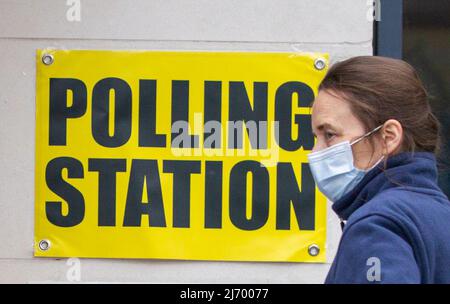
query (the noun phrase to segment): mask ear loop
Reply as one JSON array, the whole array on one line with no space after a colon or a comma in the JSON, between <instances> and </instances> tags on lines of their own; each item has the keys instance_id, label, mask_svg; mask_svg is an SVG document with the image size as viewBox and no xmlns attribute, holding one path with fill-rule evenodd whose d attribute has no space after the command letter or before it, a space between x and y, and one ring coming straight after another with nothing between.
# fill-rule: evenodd
<instances>
[{"instance_id":1,"label":"mask ear loop","mask_svg":"<svg viewBox=\"0 0 450 304\"><path fill-rule=\"evenodd\" d=\"M357 143L366 137L369 136L380 129L384 124L382 124L380 125L371 131L351 143L350 142L350 146L356 143ZM384 155L383 155L378 162L373 165L369 170L373 168L381 162L381 161L384 157Z\"/></svg>"},{"instance_id":2,"label":"mask ear loop","mask_svg":"<svg viewBox=\"0 0 450 304\"><path fill-rule=\"evenodd\" d=\"M371 131L364 135L359 138L351 143L350 142L350 146L357 143L366 137L369 136L381 128L384 124L382 124L380 125Z\"/></svg>"}]
</instances>

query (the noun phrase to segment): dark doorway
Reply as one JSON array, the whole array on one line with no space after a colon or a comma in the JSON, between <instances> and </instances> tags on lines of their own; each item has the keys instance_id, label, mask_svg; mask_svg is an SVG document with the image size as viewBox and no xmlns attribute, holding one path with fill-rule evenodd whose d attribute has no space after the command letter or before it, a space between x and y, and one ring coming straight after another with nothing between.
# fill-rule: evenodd
<instances>
[{"instance_id":1,"label":"dark doorway","mask_svg":"<svg viewBox=\"0 0 450 304\"><path fill-rule=\"evenodd\" d=\"M449 198L450 196L450 0L434 0L430 1L418 0L375 0L374 4L379 6L375 11L379 14L375 19L380 21L374 21L374 55L401 58L415 67L424 83L431 97L430 101L433 111L437 116L442 126L442 151L437 155L439 172L439 185Z\"/></svg>"},{"instance_id":2,"label":"dark doorway","mask_svg":"<svg viewBox=\"0 0 450 304\"><path fill-rule=\"evenodd\" d=\"M442 151L438 156L440 173L439 178L439 184L448 197L450 197L450 0L435 0L431 1L415 0L404 0L403 5L403 59L415 67L428 90L431 96L430 101L434 112L442 124Z\"/></svg>"}]
</instances>

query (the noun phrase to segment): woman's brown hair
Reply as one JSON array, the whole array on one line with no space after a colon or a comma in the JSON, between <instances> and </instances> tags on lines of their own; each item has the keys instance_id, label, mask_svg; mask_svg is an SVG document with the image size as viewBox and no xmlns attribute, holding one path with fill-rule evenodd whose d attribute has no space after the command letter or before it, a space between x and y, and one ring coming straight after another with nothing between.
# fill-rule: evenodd
<instances>
[{"instance_id":1,"label":"woman's brown hair","mask_svg":"<svg viewBox=\"0 0 450 304\"><path fill-rule=\"evenodd\" d=\"M440 149L440 124L431 109L427 92L417 73L413 67L404 61L396 59L377 56L358 56L336 63L330 68L320 85L318 90L325 90L340 97L349 102L352 112L364 125L367 132L382 124L389 119L396 119L401 123L403 130L403 139L400 152L411 152L420 151L438 153Z\"/></svg>"}]
</instances>

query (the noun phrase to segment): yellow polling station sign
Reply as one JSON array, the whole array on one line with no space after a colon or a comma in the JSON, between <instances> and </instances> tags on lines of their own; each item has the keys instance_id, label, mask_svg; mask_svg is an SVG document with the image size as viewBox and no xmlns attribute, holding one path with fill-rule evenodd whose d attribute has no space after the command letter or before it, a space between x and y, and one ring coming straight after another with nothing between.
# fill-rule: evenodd
<instances>
[{"instance_id":1,"label":"yellow polling station sign","mask_svg":"<svg viewBox=\"0 0 450 304\"><path fill-rule=\"evenodd\" d=\"M311 123L310 107L327 67L328 55L317 53L273 53L241 52L58 50L37 50L35 201L35 256L44 257L134 258L251 261L325 262L326 216L326 201L315 186L306 158L314 144Z\"/></svg>"}]
</instances>

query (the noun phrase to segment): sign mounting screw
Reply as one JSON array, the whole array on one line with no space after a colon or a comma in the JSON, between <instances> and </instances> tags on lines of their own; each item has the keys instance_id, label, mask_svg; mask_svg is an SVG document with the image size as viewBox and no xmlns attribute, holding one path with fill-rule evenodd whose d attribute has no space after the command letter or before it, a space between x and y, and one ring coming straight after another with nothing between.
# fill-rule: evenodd
<instances>
[{"instance_id":1,"label":"sign mounting screw","mask_svg":"<svg viewBox=\"0 0 450 304\"><path fill-rule=\"evenodd\" d=\"M44 54L42 57L42 62L46 65L50 65L54 62L54 58L53 55L49 54Z\"/></svg>"},{"instance_id":2,"label":"sign mounting screw","mask_svg":"<svg viewBox=\"0 0 450 304\"><path fill-rule=\"evenodd\" d=\"M320 247L319 246L315 244L311 244L308 248L308 252L310 256L316 256L318 255L320 251Z\"/></svg>"},{"instance_id":3,"label":"sign mounting screw","mask_svg":"<svg viewBox=\"0 0 450 304\"><path fill-rule=\"evenodd\" d=\"M321 70L322 70L326 67L326 63L325 59L321 58L317 58L316 60L315 58L314 65L315 69L320 71Z\"/></svg>"},{"instance_id":4,"label":"sign mounting screw","mask_svg":"<svg viewBox=\"0 0 450 304\"><path fill-rule=\"evenodd\" d=\"M48 251L46 250L50 249L51 244L49 240L44 239L40 241L38 247L39 245L39 249L43 251Z\"/></svg>"}]
</instances>

